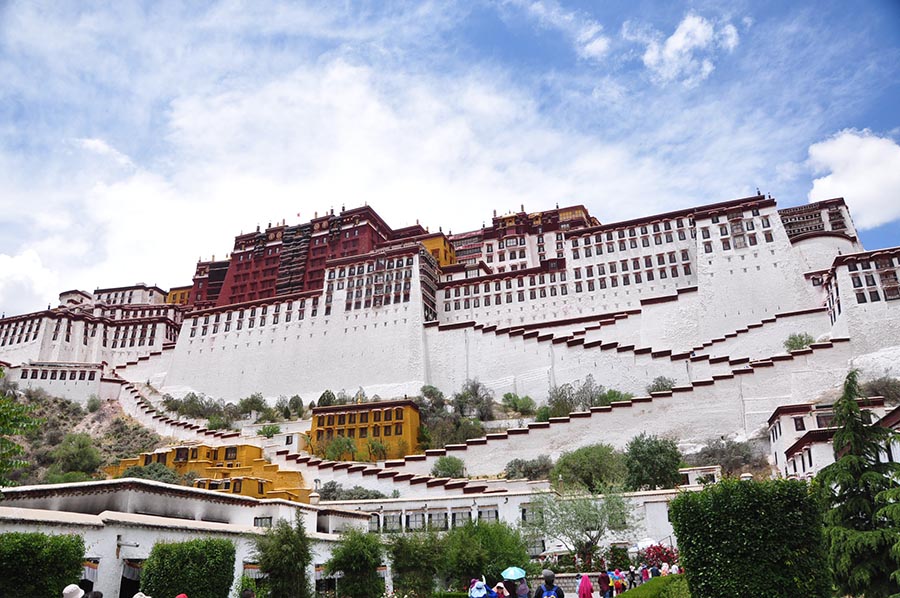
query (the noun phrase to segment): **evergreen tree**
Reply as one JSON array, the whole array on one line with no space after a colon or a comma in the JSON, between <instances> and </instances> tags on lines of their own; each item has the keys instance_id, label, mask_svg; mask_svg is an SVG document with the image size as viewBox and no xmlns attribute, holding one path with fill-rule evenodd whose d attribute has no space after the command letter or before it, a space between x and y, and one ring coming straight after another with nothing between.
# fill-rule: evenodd
<instances>
[{"instance_id":1,"label":"evergreen tree","mask_svg":"<svg viewBox=\"0 0 900 598\"><path fill-rule=\"evenodd\" d=\"M891 550L900 540L900 526L897 519L888 518L889 510L882 508L884 499L897 491L900 465L893 462L881 462L880 456L886 444L898 436L890 429L868 423L855 399L861 396L856 371L851 371L845 381L843 394L834 405L834 417L832 425L836 427L833 444L836 461L822 470L817 477L827 510L825 514L825 533L834 580L840 595L865 596L869 598L885 598L900 593L897 571L900 567L900 551Z\"/></svg>"},{"instance_id":2,"label":"evergreen tree","mask_svg":"<svg viewBox=\"0 0 900 598\"><path fill-rule=\"evenodd\" d=\"M384 587L383 581L378 574L378 567L382 565L384 554L384 548L378 535L371 534L357 530L345 531L332 552L331 558L325 565L327 575L342 574L337 583L337 597L342 598L377 598L383 595Z\"/></svg>"},{"instance_id":3,"label":"evergreen tree","mask_svg":"<svg viewBox=\"0 0 900 598\"><path fill-rule=\"evenodd\" d=\"M261 571L267 575L269 598L312 598L312 580L308 577L307 569L312 561L312 542L305 530L301 516L298 510L293 526L289 521L281 519L263 535L254 537L255 552Z\"/></svg>"},{"instance_id":4,"label":"evergreen tree","mask_svg":"<svg viewBox=\"0 0 900 598\"><path fill-rule=\"evenodd\" d=\"M678 470L682 457L674 440L642 433L628 443L625 454L626 477L625 486L630 490L635 490L665 488L674 488L680 481L681 477Z\"/></svg>"}]
</instances>

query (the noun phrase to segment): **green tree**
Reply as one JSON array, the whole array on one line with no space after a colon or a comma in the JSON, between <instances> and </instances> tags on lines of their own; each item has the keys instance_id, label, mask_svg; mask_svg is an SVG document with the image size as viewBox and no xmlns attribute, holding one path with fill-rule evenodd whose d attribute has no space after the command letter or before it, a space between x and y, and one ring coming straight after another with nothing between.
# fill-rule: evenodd
<instances>
[{"instance_id":1,"label":"green tree","mask_svg":"<svg viewBox=\"0 0 900 598\"><path fill-rule=\"evenodd\" d=\"M575 490L567 491L559 495L551 492L537 495L530 503L535 515L525 520L524 527L534 537L542 537L556 540L584 561L589 567L601 539L609 532L627 532L631 527L630 523L632 507L626 498L612 488L608 488L603 493Z\"/></svg>"},{"instance_id":2,"label":"green tree","mask_svg":"<svg viewBox=\"0 0 900 598\"><path fill-rule=\"evenodd\" d=\"M303 401L300 396L296 394L289 398L288 404L289 410L298 418L302 418L305 411Z\"/></svg>"},{"instance_id":3,"label":"green tree","mask_svg":"<svg viewBox=\"0 0 900 598\"><path fill-rule=\"evenodd\" d=\"M828 570L822 535L822 515L818 502L805 483L793 480L742 481L733 478L705 487L701 492L681 492L670 504L669 516L678 539L680 561L684 566L691 595L695 598L750 598L763 595L779 598L824 598L830 594Z\"/></svg>"},{"instance_id":4,"label":"green tree","mask_svg":"<svg viewBox=\"0 0 900 598\"><path fill-rule=\"evenodd\" d=\"M141 592L153 596L174 596L187 590L192 598L220 598L228 594L234 581L235 547L231 541L219 539L196 539L184 542L157 542L153 547L148 558L143 565L140 584Z\"/></svg>"},{"instance_id":5,"label":"green tree","mask_svg":"<svg viewBox=\"0 0 900 598\"><path fill-rule=\"evenodd\" d=\"M264 412L268 410L268 405L260 392L256 392L245 398L240 399L238 403L238 410L243 415L247 415L254 411L260 413Z\"/></svg>"},{"instance_id":6,"label":"green tree","mask_svg":"<svg viewBox=\"0 0 900 598\"><path fill-rule=\"evenodd\" d=\"M471 521L462 526L454 528L445 534L443 575L445 582L455 587L467 588L470 579L479 578L483 575L492 580L501 578L501 571L510 566L525 567L529 560L526 541L520 531L502 522L479 522Z\"/></svg>"},{"instance_id":7,"label":"green tree","mask_svg":"<svg viewBox=\"0 0 900 598\"><path fill-rule=\"evenodd\" d=\"M467 380L463 385L460 391L454 395L452 402L455 412L461 416L473 415L483 421L494 420L493 405L493 393L482 383L477 380Z\"/></svg>"},{"instance_id":8,"label":"green tree","mask_svg":"<svg viewBox=\"0 0 900 598\"><path fill-rule=\"evenodd\" d=\"M312 542L305 530L299 509L293 524L283 519L278 520L265 534L254 537L254 552L261 572L268 576L269 598L313 598L312 585L307 572L312 560Z\"/></svg>"},{"instance_id":9,"label":"green tree","mask_svg":"<svg viewBox=\"0 0 900 598\"><path fill-rule=\"evenodd\" d=\"M318 407L322 407L331 406L335 405L337 401L334 393L330 390L325 390L320 396L317 403Z\"/></svg>"},{"instance_id":10,"label":"green tree","mask_svg":"<svg viewBox=\"0 0 900 598\"><path fill-rule=\"evenodd\" d=\"M661 438L657 436L642 433L630 440L626 447L625 456L626 479L625 484L626 488L630 490L654 489L661 488L666 489L675 487L680 481L679 467L682 457L674 440Z\"/></svg>"},{"instance_id":11,"label":"green tree","mask_svg":"<svg viewBox=\"0 0 900 598\"><path fill-rule=\"evenodd\" d=\"M283 396L280 396L275 403L274 409L275 413L285 420L289 420L292 414L287 397Z\"/></svg>"},{"instance_id":12,"label":"green tree","mask_svg":"<svg viewBox=\"0 0 900 598\"><path fill-rule=\"evenodd\" d=\"M61 473L78 472L90 474L95 472L102 461L100 453L93 445L90 435L83 433L72 433L65 436L62 442L51 454L55 462L53 467Z\"/></svg>"},{"instance_id":13,"label":"green tree","mask_svg":"<svg viewBox=\"0 0 900 598\"><path fill-rule=\"evenodd\" d=\"M508 462L505 469L505 474L507 479L518 479L525 478L531 480L540 480L549 479L550 473L553 467L553 463L549 456L545 455L541 455L536 458L528 460L520 459L514 459Z\"/></svg>"},{"instance_id":14,"label":"green tree","mask_svg":"<svg viewBox=\"0 0 900 598\"><path fill-rule=\"evenodd\" d=\"M536 407L534 400L528 396L520 396L514 393L505 393L501 399L501 403L505 412L510 413L516 413L525 416L534 414Z\"/></svg>"},{"instance_id":15,"label":"green tree","mask_svg":"<svg viewBox=\"0 0 900 598\"><path fill-rule=\"evenodd\" d=\"M836 428L833 439L835 462L821 470L816 479L826 507L825 530L829 559L836 586L842 595L864 595L868 598L882 598L900 593L900 552L891 550L900 540L900 527L897 520L885 516L883 500L897 491L900 474L900 463L882 462L880 456L886 444L899 438L890 428L870 424L856 401L862 394L858 384L858 373L854 370L849 373L845 381L842 395L834 404L832 425Z\"/></svg>"},{"instance_id":16,"label":"green tree","mask_svg":"<svg viewBox=\"0 0 900 598\"><path fill-rule=\"evenodd\" d=\"M95 413L99 410L101 406L101 402L99 398L95 395L91 395L86 403L86 407L89 413Z\"/></svg>"},{"instance_id":17,"label":"green tree","mask_svg":"<svg viewBox=\"0 0 900 598\"><path fill-rule=\"evenodd\" d=\"M757 452L749 442L738 442L730 439L726 440L718 438L710 441L696 453L685 456L685 460L692 466L698 466L721 465L723 472L726 476L733 476L748 469L768 467L768 463L765 456Z\"/></svg>"},{"instance_id":18,"label":"green tree","mask_svg":"<svg viewBox=\"0 0 900 598\"><path fill-rule=\"evenodd\" d=\"M815 338L805 332L803 333L791 333L784 342L783 345L786 351L794 351L804 349L808 347L815 342Z\"/></svg>"},{"instance_id":19,"label":"green tree","mask_svg":"<svg viewBox=\"0 0 900 598\"><path fill-rule=\"evenodd\" d=\"M16 484L8 478L10 473L27 465L27 463L19 458L24 453L24 449L18 444L12 441L10 437L24 434L37 429L39 421L31 417L32 409L17 402L13 396L8 396L4 389L0 394L0 486L11 486ZM15 392L15 386L10 384L11 394ZM0 370L0 380L4 376L2 368Z\"/></svg>"},{"instance_id":20,"label":"green tree","mask_svg":"<svg viewBox=\"0 0 900 598\"><path fill-rule=\"evenodd\" d=\"M378 576L378 568L383 562L384 548L378 535L366 533L358 530L345 531L332 552L331 558L324 564L328 575L342 574L337 583L337 596L341 598L379 598L384 590L383 580Z\"/></svg>"},{"instance_id":21,"label":"green tree","mask_svg":"<svg viewBox=\"0 0 900 598\"><path fill-rule=\"evenodd\" d=\"M78 535L49 535L42 533L31 533L11 532L0 534L0 596L47 597L61 596L63 588L69 584L78 582L81 576L85 555L85 549L82 537Z\"/></svg>"},{"instance_id":22,"label":"green tree","mask_svg":"<svg viewBox=\"0 0 900 598\"><path fill-rule=\"evenodd\" d=\"M172 484L181 484L182 481L174 470L160 463L153 463L146 466L133 466L129 467L122 473L121 478L132 478L147 479Z\"/></svg>"},{"instance_id":23,"label":"green tree","mask_svg":"<svg viewBox=\"0 0 900 598\"><path fill-rule=\"evenodd\" d=\"M625 476L625 469L623 456L610 445L601 443L583 447L570 452L563 452L550 474L551 483L562 488L575 487L590 491L600 488L621 483Z\"/></svg>"},{"instance_id":24,"label":"green tree","mask_svg":"<svg viewBox=\"0 0 900 598\"><path fill-rule=\"evenodd\" d=\"M435 462L431 471L431 475L436 477L457 478L465 477L465 464L461 459L451 456L440 456Z\"/></svg>"},{"instance_id":25,"label":"green tree","mask_svg":"<svg viewBox=\"0 0 900 598\"><path fill-rule=\"evenodd\" d=\"M664 376L657 376L646 389L648 394L655 392L669 391L676 386L676 382L672 379Z\"/></svg>"},{"instance_id":26,"label":"green tree","mask_svg":"<svg viewBox=\"0 0 900 598\"><path fill-rule=\"evenodd\" d=\"M388 451L388 447L383 441L376 439L371 439L367 442L366 446L369 457L369 459L373 461L386 459Z\"/></svg>"},{"instance_id":27,"label":"green tree","mask_svg":"<svg viewBox=\"0 0 900 598\"><path fill-rule=\"evenodd\" d=\"M412 598L432 598L436 577L441 571L444 561L443 539L440 535L432 531L392 535L386 549L391 560L395 594Z\"/></svg>"},{"instance_id":28,"label":"green tree","mask_svg":"<svg viewBox=\"0 0 900 598\"><path fill-rule=\"evenodd\" d=\"M326 460L338 461L346 459L353 459L356 451L356 445L354 440L344 436L336 436L329 441L325 447L324 452Z\"/></svg>"}]
</instances>

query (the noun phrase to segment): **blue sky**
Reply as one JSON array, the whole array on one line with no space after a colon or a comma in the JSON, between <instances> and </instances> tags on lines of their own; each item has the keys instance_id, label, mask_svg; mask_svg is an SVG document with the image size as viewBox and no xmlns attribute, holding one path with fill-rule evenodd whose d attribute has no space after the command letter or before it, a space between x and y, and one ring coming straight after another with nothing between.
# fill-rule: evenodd
<instances>
[{"instance_id":1,"label":"blue sky","mask_svg":"<svg viewBox=\"0 0 900 598\"><path fill-rule=\"evenodd\" d=\"M298 222L329 209L370 203L395 227L413 224L459 231L476 227L497 212L581 203L606 222L753 194L757 187L786 206L838 196L846 197L866 248L900 245L900 3L886 0L862 2L625 2L472 0L464 2L178 3L4 3L0 11L0 310L8 314L43 308L61 290L146 282L167 286L189 283L197 258L224 257L236 233L277 221Z\"/></svg>"}]
</instances>

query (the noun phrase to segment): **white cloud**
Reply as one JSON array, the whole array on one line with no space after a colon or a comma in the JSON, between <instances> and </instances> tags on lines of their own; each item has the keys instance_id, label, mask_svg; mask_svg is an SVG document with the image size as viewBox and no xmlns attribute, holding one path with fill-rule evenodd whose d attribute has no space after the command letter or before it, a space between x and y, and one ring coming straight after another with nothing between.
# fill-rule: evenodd
<instances>
[{"instance_id":1,"label":"white cloud","mask_svg":"<svg viewBox=\"0 0 900 598\"><path fill-rule=\"evenodd\" d=\"M17 255L0 254L0 305L6 312L6 316L15 315L24 311L38 309L42 302L47 301L55 305L55 297L64 289L58 288L58 279L54 272L46 268L36 250L28 249Z\"/></svg>"},{"instance_id":2,"label":"white cloud","mask_svg":"<svg viewBox=\"0 0 900 598\"><path fill-rule=\"evenodd\" d=\"M685 87L693 87L709 77L715 68L714 60L718 49L730 52L736 48L739 42L739 35L736 28L728 22L718 27L710 20L695 14L687 14L678 25L672 35L664 39L661 33L651 28L627 22L623 26L623 36L626 40L639 42L646 46L642 59L644 64L651 73L654 80L663 84L679 80Z\"/></svg>"},{"instance_id":3,"label":"white cloud","mask_svg":"<svg viewBox=\"0 0 900 598\"><path fill-rule=\"evenodd\" d=\"M578 11L570 11L563 8L554 0L506 0L506 4L511 5L524 10L525 14L534 19L543 27L560 31L570 39L579 57L586 60L598 61L606 57L610 47L610 38L602 34L603 26L596 20Z\"/></svg>"},{"instance_id":4,"label":"white cloud","mask_svg":"<svg viewBox=\"0 0 900 598\"><path fill-rule=\"evenodd\" d=\"M808 196L810 203L843 195L850 207L857 229L867 229L900 219L900 146L894 140L876 135L870 131L847 129L824 141L809 146L809 164L817 174L829 173L815 179Z\"/></svg>"},{"instance_id":5,"label":"white cloud","mask_svg":"<svg viewBox=\"0 0 900 598\"><path fill-rule=\"evenodd\" d=\"M115 162L121 166L133 166L132 160L128 157L109 145L105 140L94 138L83 138L76 140L83 149L84 149L102 156L112 158Z\"/></svg>"}]
</instances>

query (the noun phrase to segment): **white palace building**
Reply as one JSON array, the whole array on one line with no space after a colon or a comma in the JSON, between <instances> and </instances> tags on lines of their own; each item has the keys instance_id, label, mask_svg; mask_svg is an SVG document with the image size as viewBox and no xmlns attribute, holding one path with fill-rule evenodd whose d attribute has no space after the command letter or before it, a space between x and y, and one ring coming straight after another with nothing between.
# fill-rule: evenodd
<instances>
[{"instance_id":1,"label":"white palace building","mask_svg":"<svg viewBox=\"0 0 900 598\"><path fill-rule=\"evenodd\" d=\"M494 216L489 225L463 234L434 233L418 226L392 230L369 206L325 214L301 225L278 224L238 236L227 260L198 262L192 285L168 291L144 285L62 293L57 308L0 318L0 365L21 388L35 386L80 402L92 395L120 402L127 413L178 443L256 443L277 466L300 471L308 485L330 481L399 493L400 499L330 505L349 512L370 512L374 529L414 529L437 512L446 526L456 511L513 521L526 515L528 499L547 485L492 480L512 458L558 457L563 451L602 441L620 448L641 431L674 437L687 451L715 436L770 437L770 419L779 407L811 404L839 388L850 368L859 368L863 379L900 374L900 248L864 251L843 198L779 210L773 198L759 195L620 222L602 223L580 206ZM158 409L160 392L179 396L192 391L232 401L259 391L269 400L299 394L308 403L327 389L390 398L416 395L426 383L450 394L475 378L499 396L510 391L544 401L550 387L583 381L589 374L602 385L635 395L631 400L490 433L486 437L373 465L326 462L298 450L302 425L288 426L272 440L257 436L251 426L233 434L205 430L199 422L176 421ZM637 495L647 537L660 539L671 533L664 509L672 493ZM474 480L441 480L428 476L436 459L446 453L461 457ZM782 344L791 333L807 333L817 340L807 348L786 353ZM673 390L647 394L646 387L659 375L676 381Z\"/></svg>"}]
</instances>

